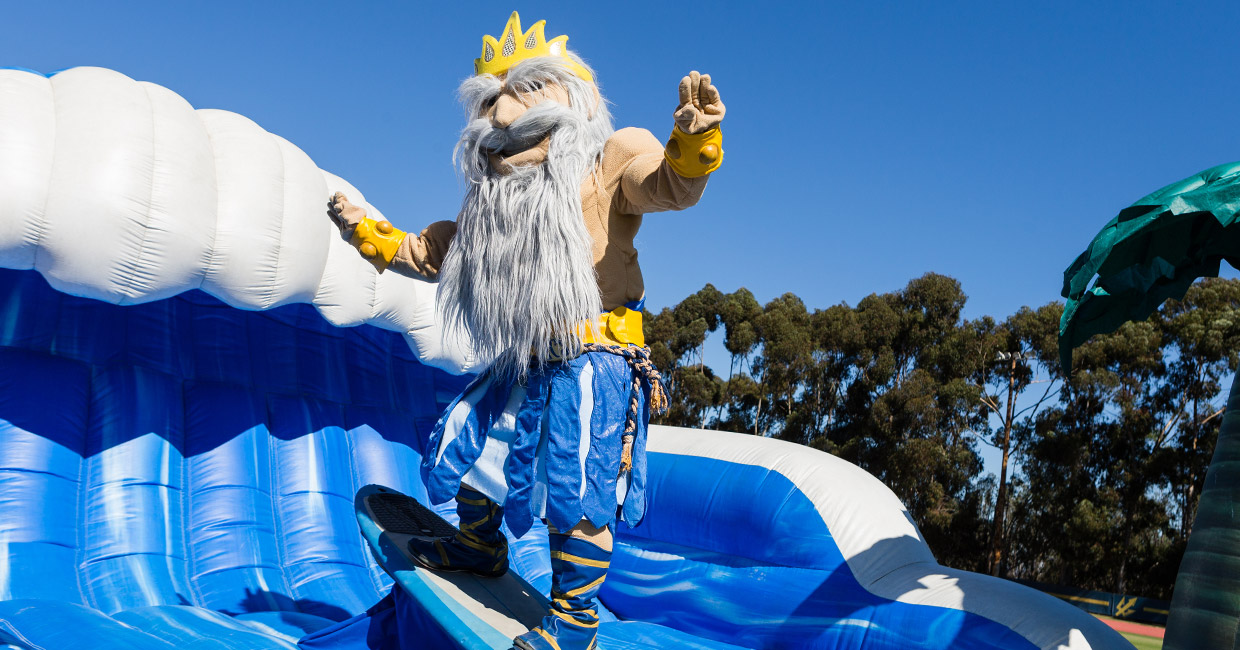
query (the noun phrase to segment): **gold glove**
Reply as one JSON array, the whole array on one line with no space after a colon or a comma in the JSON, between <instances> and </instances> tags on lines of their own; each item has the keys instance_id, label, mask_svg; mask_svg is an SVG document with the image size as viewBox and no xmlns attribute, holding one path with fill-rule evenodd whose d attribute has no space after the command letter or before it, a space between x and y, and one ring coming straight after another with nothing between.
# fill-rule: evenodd
<instances>
[{"instance_id":1,"label":"gold glove","mask_svg":"<svg viewBox=\"0 0 1240 650\"><path fill-rule=\"evenodd\" d=\"M391 223L385 220L377 222L367 216L355 227L350 243L358 249L362 256L373 264L379 272L383 272L393 260L406 233L393 227Z\"/></svg>"},{"instance_id":2,"label":"gold glove","mask_svg":"<svg viewBox=\"0 0 1240 650\"><path fill-rule=\"evenodd\" d=\"M719 128L715 127L698 134L687 134L678 126L673 129L672 134L665 148L665 158L676 173L683 177L692 178L704 176L718 169L721 164L723 155L721 133Z\"/></svg>"}]
</instances>

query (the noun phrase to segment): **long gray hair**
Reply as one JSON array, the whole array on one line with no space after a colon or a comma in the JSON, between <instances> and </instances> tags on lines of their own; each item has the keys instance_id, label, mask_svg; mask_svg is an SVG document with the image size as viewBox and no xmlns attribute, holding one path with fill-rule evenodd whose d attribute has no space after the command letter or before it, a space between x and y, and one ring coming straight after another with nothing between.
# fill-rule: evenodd
<instances>
[{"instance_id":1,"label":"long gray hair","mask_svg":"<svg viewBox=\"0 0 1240 650\"><path fill-rule=\"evenodd\" d=\"M466 327L479 358L494 359L490 371L510 381L525 376L532 358L540 365L557 354L573 353L580 348L578 323L596 318L602 307L593 262L591 238L583 222L580 185L600 162L604 144L613 131L610 114L592 84L573 75L555 56L525 60L512 68L503 81L492 75L473 76L462 83L458 94L470 118L455 149L454 160L469 185L458 219L458 231L440 270L438 304L447 327ZM483 115L483 107L507 87L531 93L547 82L559 83L569 94L570 106L546 99L527 110L505 129L496 129ZM550 131L549 152L544 164L515 167L505 175L492 168L489 152L524 149L538 142Z\"/></svg>"}]
</instances>

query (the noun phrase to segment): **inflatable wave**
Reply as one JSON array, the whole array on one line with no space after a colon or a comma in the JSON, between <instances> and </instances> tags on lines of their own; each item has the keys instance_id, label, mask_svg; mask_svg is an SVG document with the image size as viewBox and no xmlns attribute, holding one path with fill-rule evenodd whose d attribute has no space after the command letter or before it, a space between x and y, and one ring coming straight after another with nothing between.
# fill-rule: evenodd
<instances>
[{"instance_id":1,"label":"inflatable wave","mask_svg":"<svg viewBox=\"0 0 1240 650\"><path fill-rule=\"evenodd\" d=\"M365 323L404 333L422 362L456 371L468 369L469 362L460 346L446 348L435 322L433 284L390 274L379 275L341 238L326 215L327 197L341 190L378 220L383 216L355 187L316 166L303 151L234 112L193 109L183 98L164 88L100 68L74 68L50 77L13 70L0 70L0 186L9 194L0 204L0 267L37 270L59 291L121 305L152 301L198 288L239 309L262 310L292 303L312 303L331 324L346 327Z\"/></svg>"},{"instance_id":2,"label":"inflatable wave","mask_svg":"<svg viewBox=\"0 0 1240 650\"><path fill-rule=\"evenodd\" d=\"M0 69L0 301L0 644L22 649L99 648L169 650L180 647L236 649L452 647L453 630L431 628L370 558L353 519L352 494L366 483L380 483L425 500L417 469L430 426L467 378L451 375L472 364L459 343L445 343L434 319L434 285L391 274L379 275L338 237L325 212L325 198L338 189L365 205L357 189L321 170L294 146L235 114L194 109L168 90L100 69L82 68L47 76ZM940 567L894 494L855 465L802 446L738 434L653 427L650 433L650 510L641 527L619 527L612 571L602 591L601 648L1115 649L1132 647L1098 620L1063 602L1007 581ZM545 531L536 529L511 545L513 567L538 589L550 588Z\"/></svg>"}]
</instances>

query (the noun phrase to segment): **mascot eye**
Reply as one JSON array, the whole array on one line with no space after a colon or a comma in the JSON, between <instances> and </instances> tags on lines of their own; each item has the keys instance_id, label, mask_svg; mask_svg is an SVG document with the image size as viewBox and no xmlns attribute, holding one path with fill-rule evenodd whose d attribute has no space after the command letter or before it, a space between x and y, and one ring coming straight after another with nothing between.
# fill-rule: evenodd
<instances>
[{"instance_id":1,"label":"mascot eye","mask_svg":"<svg viewBox=\"0 0 1240 650\"><path fill-rule=\"evenodd\" d=\"M529 91L534 92L541 91L544 87L544 82L540 80L531 80L528 84Z\"/></svg>"},{"instance_id":2,"label":"mascot eye","mask_svg":"<svg viewBox=\"0 0 1240 650\"><path fill-rule=\"evenodd\" d=\"M498 98L498 95L491 97L484 102L483 107L485 109L489 109L494 106Z\"/></svg>"}]
</instances>

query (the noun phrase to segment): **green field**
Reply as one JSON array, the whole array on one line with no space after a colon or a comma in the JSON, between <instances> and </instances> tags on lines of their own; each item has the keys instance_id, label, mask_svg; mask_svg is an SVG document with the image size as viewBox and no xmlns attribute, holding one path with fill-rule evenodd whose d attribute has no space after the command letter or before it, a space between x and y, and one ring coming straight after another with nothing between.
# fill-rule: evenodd
<instances>
[{"instance_id":1,"label":"green field","mask_svg":"<svg viewBox=\"0 0 1240 650\"><path fill-rule=\"evenodd\" d=\"M1121 633L1124 638L1131 642L1137 650L1161 650L1162 646L1162 640L1157 638Z\"/></svg>"},{"instance_id":2,"label":"green field","mask_svg":"<svg viewBox=\"0 0 1240 650\"><path fill-rule=\"evenodd\" d=\"M1120 632L1121 636L1133 644L1137 650L1161 650L1163 643L1162 639L1135 634ZM1109 617L1095 614L1096 617L1104 621L1115 620Z\"/></svg>"}]
</instances>

